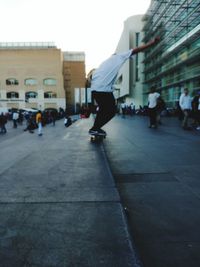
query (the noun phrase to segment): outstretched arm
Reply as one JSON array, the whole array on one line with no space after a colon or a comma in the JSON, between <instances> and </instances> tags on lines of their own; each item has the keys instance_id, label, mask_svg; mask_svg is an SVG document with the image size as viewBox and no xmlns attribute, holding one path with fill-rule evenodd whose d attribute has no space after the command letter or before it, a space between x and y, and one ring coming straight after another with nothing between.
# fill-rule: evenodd
<instances>
[{"instance_id":1,"label":"outstretched arm","mask_svg":"<svg viewBox=\"0 0 200 267\"><path fill-rule=\"evenodd\" d=\"M133 49L132 51L132 55L137 53L142 52L148 48L155 45L156 44L161 40L159 39L161 38L157 37L155 38L147 43L147 44L142 45Z\"/></svg>"}]
</instances>

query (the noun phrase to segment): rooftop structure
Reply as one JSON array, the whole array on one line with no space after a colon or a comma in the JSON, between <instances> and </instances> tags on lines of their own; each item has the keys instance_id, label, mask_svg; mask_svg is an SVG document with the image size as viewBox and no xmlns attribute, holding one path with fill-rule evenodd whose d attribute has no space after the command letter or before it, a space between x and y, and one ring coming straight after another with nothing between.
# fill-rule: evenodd
<instances>
[{"instance_id":1,"label":"rooftop structure","mask_svg":"<svg viewBox=\"0 0 200 267\"><path fill-rule=\"evenodd\" d=\"M1 42L0 45L0 49L27 49L25 48L29 49L34 48L34 49L38 48L39 49L44 48L42 49L51 48L56 48L56 45L52 42Z\"/></svg>"}]
</instances>

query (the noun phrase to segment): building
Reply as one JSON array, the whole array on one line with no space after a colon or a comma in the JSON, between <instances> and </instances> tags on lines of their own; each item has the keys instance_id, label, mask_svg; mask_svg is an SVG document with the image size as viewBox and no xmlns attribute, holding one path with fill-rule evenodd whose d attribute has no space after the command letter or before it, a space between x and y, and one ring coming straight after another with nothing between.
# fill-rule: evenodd
<instances>
[{"instance_id":1,"label":"building","mask_svg":"<svg viewBox=\"0 0 200 267\"><path fill-rule=\"evenodd\" d=\"M0 107L15 108L21 109L26 108L34 108L43 110L46 108L61 108L65 109L67 105L71 105L74 101L75 95L73 95L74 87L81 87L85 81L85 58L82 56L78 62L69 59L67 63L66 56L67 52L63 52L54 45L54 43L46 43L32 42L30 43L0 43ZM73 58L80 58L80 52L73 52Z\"/></svg>"},{"instance_id":2,"label":"building","mask_svg":"<svg viewBox=\"0 0 200 267\"><path fill-rule=\"evenodd\" d=\"M67 105L74 108L76 112L82 104L86 102L85 97L85 79L86 75L85 70L85 53L83 52L63 52L63 69L64 83L64 87L66 94L66 99Z\"/></svg>"},{"instance_id":3,"label":"building","mask_svg":"<svg viewBox=\"0 0 200 267\"><path fill-rule=\"evenodd\" d=\"M136 107L143 104L143 85L142 83L143 79L142 66L143 56L143 52L133 56L133 59L126 61L119 72L115 85L115 92L114 90L115 98L119 100L117 102L125 101L127 104L134 103ZM142 19L144 15L136 15L128 18L124 23L124 28L116 49L116 53L128 51L128 50L133 48L139 46L143 38L142 29L144 25Z\"/></svg>"},{"instance_id":4,"label":"building","mask_svg":"<svg viewBox=\"0 0 200 267\"><path fill-rule=\"evenodd\" d=\"M146 42L153 37L160 36L161 40L159 44L145 53L144 68L144 81L145 85L143 94L147 96L150 87L154 85L158 88L168 107L175 107L183 88L187 86L192 96L192 93L200 89L200 7L199 0L152 0L149 8L143 19L145 24L143 29L144 33L144 42Z\"/></svg>"}]
</instances>

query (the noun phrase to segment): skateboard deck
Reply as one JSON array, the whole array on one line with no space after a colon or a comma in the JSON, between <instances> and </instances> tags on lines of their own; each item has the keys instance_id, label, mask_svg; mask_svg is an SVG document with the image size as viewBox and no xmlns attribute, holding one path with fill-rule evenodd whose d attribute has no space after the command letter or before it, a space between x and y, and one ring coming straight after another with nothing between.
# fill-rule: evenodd
<instances>
[{"instance_id":1,"label":"skateboard deck","mask_svg":"<svg viewBox=\"0 0 200 267\"><path fill-rule=\"evenodd\" d=\"M94 134L90 134L90 138L91 142L97 142L95 143L102 142L106 137L106 135L100 135Z\"/></svg>"}]
</instances>

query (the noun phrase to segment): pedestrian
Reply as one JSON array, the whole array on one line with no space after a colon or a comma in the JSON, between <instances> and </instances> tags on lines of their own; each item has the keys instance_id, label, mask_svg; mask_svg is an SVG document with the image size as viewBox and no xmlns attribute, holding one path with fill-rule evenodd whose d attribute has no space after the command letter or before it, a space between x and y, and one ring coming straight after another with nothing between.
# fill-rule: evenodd
<instances>
[{"instance_id":1,"label":"pedestrian","mask_svg":"<svg viewBox=\"0 0 200 267\"><path fill-rule=\"evenodd\" d=\"M192 107L192 103L191 105L192 100L189 94L188 88L185 88L183 93L181 95L179 99L179 104L184 116L182 122L182 128L185 130L189 130L190 128L188 126L188 121Z\"/></svg>"},{"instance_id":2,"label":"pedestrian","mask_svg":"<svg viewBox=\"0 0 200 267\"><path fill-rule=\"evenodd\" d=\"M200 91L198 91L194 97L192 101L192 108L194 121L194 125L198 131L199 129L200 131Z\"/></svg>"},{"instance_id":3,"label":"pedestrian","mask_svg":"<svg viewBox=\"0 0 200 267\"><path fill-rule=\"evenodd\" d=\"M50 113L51 119L53 126L55 126L56 118L57 112L54 110L53 109Z\"/></svg>"},{"instance_id":4,"label":"pedestrian","mask_svg":"<svg viewBox=\"0 0 200 267\"><path fill-rule=\"evenodd\" d=\"M156 110L157 114L157 124L160 125L162 124L161 117L163 112L166 108L166 105L164 100L160 95L157 100Z\"/></svg>"},{"instance_id":5,"label":"pedestrian","mask_svg":"<svg viewBox=\"0 0 200 267\"><path fill-rule=\"evenodd\" d=\"M117 77L118 72L125 62L133 56L139 53L156 44L159 40L159 38L155 38L146 44L129 50L129 51L118 54L114 54L109 58L99 65L101 66L89 73L89 77L91 84L90 89L91 87L92 97L97 103L99 107L94 123L92 127L89 131L89 134L106 135L105 131L101 129L104 125L114 117L116 113L115 99L113 93L114 88L113 86Z\"/></svg>"},{"instance_id":6,"label":"pedestrian","mask_svg":"<svg viewBox=\"0 0 200 267\"><path fill-rule=\"evenodd\" d=\"M33 114L30 113L28 118L27 119L27 127L23 130L26 131L27 131L28 129L29 133L34 133L34 129L36 128L35 121Z\"/></svg>"},{"instance_id":7,"label":"pedestrian","mask_svg":"<svg viewBox=\"0 0 200 267\"><path fill-rule=\"evenodd\" d=\"M132 102L129 107L130 109L130 114L132 117L135 113L135 104Z\"/></svg>"},{"instance_id":8,"label":"pedestrian","mask_svg":"<svg viewBox=\"0 0 200 267\"><path fill-rule=\"evenodd\" d=\"M7 118L6 115L2 112L0 116L0 124L1 132L0 133L5 134L7 131L5 126L7 122Z\"/></svg>"},{"instance_id":9,"label":"pedestrian","mask_svg":"<svg viewBox=\"0 0 200 267\"><path fill-rule=\"evenodd\" d=\"M42 136L42 114L40 110L39 110L37 114L36 115L36 121L38 128L38 136Z\"/></svg>"},{"instance_id":10,"label":"pedestrian","mask_svg":"<svg viewBox=\"0 0 200 267\"><path fill-rule=\"evenodd\" d=\"M153 86L150 88L150 92L148 96L148 107L149 123L150 121L149 126L149 128L157 128L157 103L158 99L160 96L160 95L157 91L156 93L156 88L157 87Z\"/></svg>"},{"instance_id":11,"label":"pedestrian","mask_svg":"<svg viewBox=\"0 0 200 267\"><path fill-rule=\"evenodd\" d=\"M192 123L194 128L198 127L200 126L199 121L199 108L198 110L199 106L200 96L200 91L196 91L198 92L194 92L194 96L191 103L192 107L192 111L191 111L192 113L193 123Z\"/></svg>"},{"instance_id":12,"label":"pedestrian","mask_svg":"<svg viewBox=\"0 0 200 267\"><path fill-rule=\"evenodd\" d=\"M12 116L13 124L13 128L17 128L17 119L18 121L19 116L18 112L15 110L14 109Z\"/></svg>"},{"instance_id":13,"label":"pedestrian","mask_svg":"<svg viewBox=\"0 0 200 267\"><path fill-rule=\"evenodd\" d=\"M126 112L126 103L124 101L121 103L122 117L123 118L125 118Z\"/></svg>"},{"instance_id":14,"label":"pedestrian","mask_svg":"<svg viewBox=\"0 0 200 267\"><path fill-rule=\"evenodd\" d=\"M65 127L69 127L72 123L72 120L70 116L66 115L64 121L64 123Z\"/></svg>"}]
</instances>

